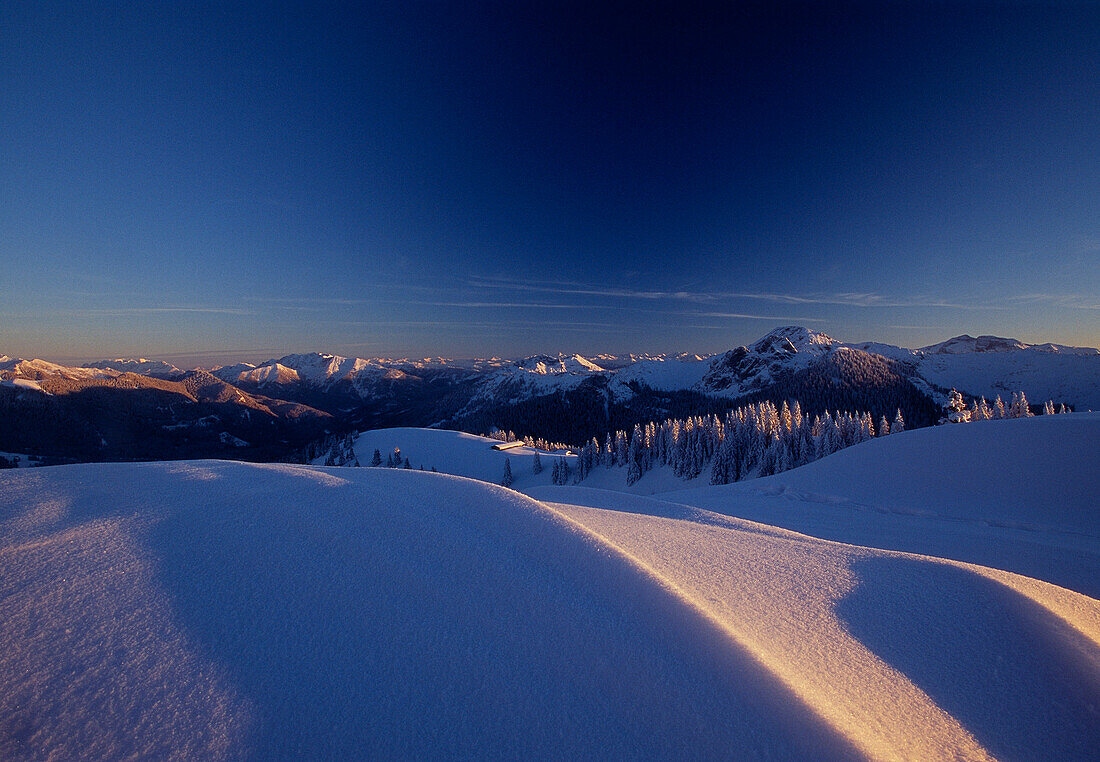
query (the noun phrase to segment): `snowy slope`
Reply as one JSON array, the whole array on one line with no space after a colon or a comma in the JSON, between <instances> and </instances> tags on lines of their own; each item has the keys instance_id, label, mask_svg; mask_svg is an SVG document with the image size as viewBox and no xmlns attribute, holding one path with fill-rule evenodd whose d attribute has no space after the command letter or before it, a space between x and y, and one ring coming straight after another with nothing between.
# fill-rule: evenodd
<instances>
[{"instance_id":1,"label":"snowy slope","mask_svg":"<svg viewBox=\"0 0 1100 762\"><path fill-rule=\"evenodd\" d=\"M1100 414L1072 414L932 427L879 438L841 451L814 463L773 476L724 486L708 486L663 494L665 499L846 542L948 557L1019 572L1100 597Z\"/></svg>"},{"instance_id":2,"label":"snowy slope","mask_svg":"<svg viewBox=\"0 0 1100 762\"><path fill-rule=\"evenodd\" d=\"M574 522L514 492L452 477L414 472L193 462L59 467L0 475L3 512L0 516L0 756L76 758L430 758L724 757L728 755L845 758L852 746L706 617Z\"/></svg>"},{"instance_id":3,"label":"snowy slope","mask_svg":"<svg viewBox=\"0 0 1100 762\"><path fill-rule=\"evenodd\" d=\"M1100 602L1032 579L979 567L819 541L773 528L650 499L600 491L556 487L535 490L542 499L568 499L554 506L626 552L720 625L801 700L850 740L862 754L879 759L1085 759L1093 756L1100 737L1096 700L1100 695Z\"/></svg>"},{"instance_id":4,"label":"snowy slope","mask_svg":"<svg viewBox=\"0 0 1100 762\"><path fill-rule=\"evenodd\" d=\"M1030 349L1041 352L1083 355L1099 355L1100 349L1086 347L1076 347L1050 343L1039 345L1029 345L1016 339L985 335L974 337L965 334L920 349L925 354L964 354L978 352L1011 352Z\"/></svg>"},{"instance_id":5,"label":"snowy slope","mask_svg":"<svg viewBox=\"0 0 1100 762\"><path fill-rule=\"evenodd\" d=\"M999 394L1007 402L1015 391L1023 390L1034 403L1053 400L1074 406L1078 411L1100 410L1100 354L1075 354L1045 351L1032 347L1013 351L994 351L959 353L933 353L921 355L916 367L919 374L931 383L944 387L954 387L971 395L984 396L991 401Z\"/></svg>"},{"instance_id":6,"label":"snowy slope","mask_svg":"<svg viewBox=\"0 0 1100 762\"><path fill-rule=\"evenodd\" d=\"M513 488L519 490L551 482L553 459L563 456L571 465L576 456L538 450L543 470L539 475L532 473L536 449L523 446L503 451L493 450L493 445L501 444L497 440L454 431L405 427L367 431L360 434L353 445L361 465L368 465L375 449L379 449L383 464L395 448L400 448L402 457L409 458L411 467L418 470L420 466L429 471L433 466L440 472L498 484L503 477L506 459L513 473ZM317 464L323 463L323 456Z\"/></svg>"},{"instance_id":7,"label":"snowy slope","mask_svg":"<svg viewBox=\"0 0 1100 762\"><path fill-rule=\"evenodd\" d=\"M205 461L164 464L96 464L0 473L0 726L0 756L195 758L731 758L1089 759L1100 740L1100 602L1044 583L979 567L832 543L695 509L603 491L541 487L538 491L563 502L552 506L485 483L418 471L269 466Z\"/></svg>"},{"instance_id":8,"label":"snowy slope","mask_svg":"<svg viewBox=\"0 0 1100 762\"><path fill-rule=\"evenodd\" d=\"M1100 518L1096 511L1100 480L1100 414L1071 414L925 428L873 440L780 475L722 486L708 485L709 471L689 483L674 475L670 467L655 467L634 484L626 484L627 469L596 467L581 484L582 488L647 495L786 528L826 539L955 559L1025 574L1100 598ZM398 428L363 432L354 448L364 466L376 447L385 458L395 445L418 466L499 484L507 456L514 476L513 488L526 492L551 483L552 458L542 453L543 473L532 474L533 449L523 447L503 453L490 449L496 441L452 431Z\"/></svg>"}]
</instances>

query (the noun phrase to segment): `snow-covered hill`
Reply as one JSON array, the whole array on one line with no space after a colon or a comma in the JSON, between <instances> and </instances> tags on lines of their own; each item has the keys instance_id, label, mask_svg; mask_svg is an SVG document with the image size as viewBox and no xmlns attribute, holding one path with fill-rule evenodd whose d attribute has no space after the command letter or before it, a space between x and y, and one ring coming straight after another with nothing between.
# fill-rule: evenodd
<instances>
[{"instance_id":1,"label":"snow-covered hill","mask_svg":"<svg viewBox=\"0 0 1100 762\"><path fill-rule=\"evenodd\" d=\"M379 450L383 463L395 448L400 449L402 457L410 460L411 468L430 470L434 467L441 472L496 484L501 482L507 460L513 475L513 488L519 490L551 483L553 458L564 458L571 464L576 460L575 455L559 451L538 451L532 447L521 446L502 451L493 448L502 443L496 440L455 431L417 428L394 428L368 431L360 433L353 446L361 465L368 465L375 449ZM542 468L541 473L535 474L533 469L536 451ZM320 465L325 458L321 457L316 464Z\"/></svg>"},{"instance_id":2,"label":"snow-covered hill","mask_svg":"<svg viewBox=\"0 0 1100 762\"><path fill-rule=\"evenodd\" d=\"M925 557L838 544L694 508L605 491L557 488L554 504L460 477L393 469L334 469L201 461L153 464L92 464L0 473L0 756L42 758L558 757L1091 759L1099 739L1095 710L1100 703L1100 601L1023 576Z\"/></svg>"},{"instance_id":3,"label":"snow-covered hill","mask_svg":"<svg viewBox=\"0 0 1100 762\"><path fill-rule=\"evenodd\" d=\"M709 486L709 470L687 483L673 474L671 467L654 467L633 484L627 484L627 468L597 466L578 487L550 488L552 458L542 452L542 474L532 473L533 449L522 447L506 452L493 451L494 440L451 431L416 429L382 429L361 433L354 449L364 466L376 447L384 459L397 446L415 469L419 466L499 484L506 457L510 462L514 488L553 500L569 501L577 490L649 495L662 500L771 524L825 539L950 558L1020 573L1100 597L1100 518L1095 497L1100 493L1100 413L1047 416L926 428L875 439L782 474L723 486ZM574 455L565 458L573 469Z\"/></svg>"},{"instance_id":4,"label":"snow-covered hill","mask_svg":"<svg viewBox=\"0 0 1100 762\"><path fill-rule=\"evenodd\" d=\"M662 499L783 527L827 539L945 557L1014 571L1100 597L1100 515L1097 510L1100 487L1100 414L1072 414L943 426L904 432L857 445L800 468L769 477L723 486L707 486L661 494Z\"/></svg>"}]
</instances>

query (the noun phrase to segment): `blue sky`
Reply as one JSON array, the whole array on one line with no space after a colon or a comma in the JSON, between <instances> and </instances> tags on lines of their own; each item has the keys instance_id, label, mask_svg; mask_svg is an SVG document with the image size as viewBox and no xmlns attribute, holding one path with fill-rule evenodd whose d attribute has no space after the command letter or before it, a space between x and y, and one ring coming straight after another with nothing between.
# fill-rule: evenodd
<instances>
[{"instance_id":1,"label":"blue sky","mask_svg":"<svg viewBox=\"0 0 1100 762\"><path fill-rule=\"evenodd\" d=\"M1073 344L1100 345L1100 10L1093 4L666 4L625 3L129 4L12 2L0 13L0 353L64 360L136 355L209 363L318 350L364 355L520 355L543 351L718 351L751 341L777 325L799 323L848 340L883 340L915 347L967 331Z\"/></svg>"}]
</instances>

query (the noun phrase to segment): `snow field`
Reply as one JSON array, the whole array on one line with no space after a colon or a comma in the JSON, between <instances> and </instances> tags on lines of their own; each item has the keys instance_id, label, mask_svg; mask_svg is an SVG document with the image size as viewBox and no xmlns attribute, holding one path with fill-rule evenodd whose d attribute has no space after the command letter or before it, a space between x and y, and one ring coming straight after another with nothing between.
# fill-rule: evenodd
<instances>
[{"instance_id":1,"label":"snow field","mask_svg":"<svg viewBox=\"0 0 1100 762\"><path fill-rule=\"evenodd\" d=\"M1039 758L1052 749L1062 759L1088 759L1100 735L1095 712L1100 692L1100 604L1088 597L1019 575L909 554L893 553L817 540L776 528L647 498L579 488L547 487L533 491L543 500L568 499L571 504L551 504L637 559L641 565L675 586L683 598L717 622L797 695L870 758L936 759Z\"/></svg>"},{"instance_id":2,"label":"snow field","mask_svg":"<svg viewBox=\"0 0 1100 762\"><path fill-rule=\"evenodd\" d=\"M0 748L7 757L103 758L527 757L848 757L853 747L704 617L572 521L515 492L455 477L397 470L339 469L195 462L166 464L96 464L12 472L0 476L0 607L5 649L0 658Z\"/></svg>"},{"instance_id":3,"label":"snow field","mask_svg":"<svg viewBox=\"0 0 1100 762\"><path fill-rule=\"evenodd\" d=\"M445 431L400 429L366 432L355 445L360 462L400 446L414 470L198 462L82 465L0 472L0 742L0 758L119 758L479 757L652 758L1093 759L1100 744L1100 601L1088 596L1100 582L1100 537L1095 516L1100 415L1074 414L923 429L877 439L768 479L665 493L660 500L610 490L550 486L551 456L536 478L529 448L495 452L491 440ZM523 494L472 479L415 470L420 463L498 482L506 456Z\"/></svg>"},{"instance_id":4,"label":"snow field","mask_svg":"<svg viewBox=\"0 0 1100 762\"><path fill-rule=\"evenodd\" d=\"M948 425L908 431L862 443L806 465L774 476L722 486L706 486L661 494L664 499L847 543L938 556L1013 571L1100 598L1100 436L1100 414L1088 413Z\"/></svg>"}]
</instances>

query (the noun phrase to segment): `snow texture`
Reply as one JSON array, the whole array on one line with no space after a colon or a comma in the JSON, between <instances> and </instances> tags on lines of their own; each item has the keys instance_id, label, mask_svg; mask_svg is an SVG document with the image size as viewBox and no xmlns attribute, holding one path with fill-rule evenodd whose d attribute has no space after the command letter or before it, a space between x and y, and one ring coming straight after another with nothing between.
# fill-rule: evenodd
<instances>
[{"instance_id":1,"label":"snow texture","mask_svg":"<svg viewBox=\"0 0 1100 762\"><path fill-rule=\"evenodd\" d=\"M969 423L912 430L859 444L802 467L770 477L718 487L707 487L664 493L665 499L742 517L837 541L946 557L1013 571L1100 597L1100 517L1097 512L1100 489L1100 414L1088 413Z\"/></svg>"},{"instance_id":2,"label":"snow texture","mask_svg":"<svg viewBox=\"0 0 1100 762\"><path fill-rule=\"evenodd\" d=\"M767 480L664 495L674 501L531 481L530 496L467 478L402 469L257 465L210 461L148 464L89 464L0 472L0 758L653 758L1094 759L1100 740L1100 600L1029 576L959 561L819 539L730 515L760 503L821 509L846 532L857 534L865 516L881 516L871 533L896 521L908 542L952 524L983 527L970 540L996 546L992 529L1074 540L1096 558L1096 415L1063 415L925 429L876 440ZM455 460L497 482L509 457L518 482L529 471L522 450L492 451L491 441L447 432L409 432L401 448L464 446ZM982 525L986 515L1011 527Z\"/></svg>"}]
</instances>

